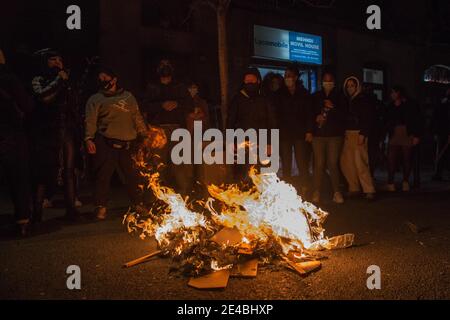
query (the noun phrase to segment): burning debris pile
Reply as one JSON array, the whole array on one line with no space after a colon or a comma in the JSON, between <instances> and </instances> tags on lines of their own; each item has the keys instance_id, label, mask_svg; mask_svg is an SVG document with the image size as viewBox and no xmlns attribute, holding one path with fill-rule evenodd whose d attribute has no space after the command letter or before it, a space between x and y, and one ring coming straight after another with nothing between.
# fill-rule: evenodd
<instances>
[{"instance_id":1,"label":"burning debris pile","mask_svg":"<svg viewBox=\"0 0 450 320\"><path fill-rule=\"evenodd\" d=\"M147 213L128 212L123 219L129 232L139 232L142 239L154 236L160 250L156 254L172 258L173 264L171 269L179 271L183 274L200 278L191 278L190 285L199 288L204 288L204 281L213 281L219 287L225 286L230 275L249 277L256 276L258 264L275 267L285 266L304 274L320 267L320 250L347 247L353 244L353 235L346 235L329 239L325 238L323 225L328 213L303 200L297 193L294 187L282 181L274 174L258 174L255 168L249 172L253 185L245 190L238 185L220 186L208 185L209 198L205 201L189 202L173 190L160 184L159 172L152 172L152 167L140 161L141 174L148 179L147 188L152 190L158 201ZM145 257L137 262L146 261Z\"/></svg>"}]
</instances>

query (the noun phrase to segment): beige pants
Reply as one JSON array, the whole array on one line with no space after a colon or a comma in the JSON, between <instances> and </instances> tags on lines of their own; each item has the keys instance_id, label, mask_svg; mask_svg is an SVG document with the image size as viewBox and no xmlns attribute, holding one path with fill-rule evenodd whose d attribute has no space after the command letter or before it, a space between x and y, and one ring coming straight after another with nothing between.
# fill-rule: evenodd
<instances>
[{"instance_id":1,"label":"beige pants","mask_svg":"<svg viewBox=\"0 0 450 320\"><path fill-rule=\"evenodd\" d=\"M374 183L369 169L368 156L368 145L367 138L363 145L358 145L359 131L346 131L344 144L341 156L341 170L348 183L350 192L359 192L362 188L364 193L375 193Z\"/></svg>"}]
</instances>

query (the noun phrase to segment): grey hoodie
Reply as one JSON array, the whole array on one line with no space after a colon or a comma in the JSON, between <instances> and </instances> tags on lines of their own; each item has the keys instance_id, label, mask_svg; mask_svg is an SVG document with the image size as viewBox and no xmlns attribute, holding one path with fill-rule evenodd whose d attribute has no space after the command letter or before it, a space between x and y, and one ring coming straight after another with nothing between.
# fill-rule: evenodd
<instances>
[{"instance_id":1,"label":"grey hoodie","mask_svg":"<svg viewBox=\"0 0 450 320\"><path fill-rule=\"evenodd\" d=\"M124 141L130 141L136 139L139 134L144 136L147 129L135 98L131 93L122 89L112 96L105 93L100 92L90 97L86 105L86 115L85 122L86 126L85 133L85 140L93 139L97 133L107 138L116 139Z\"/></svg>"}]
</instances>

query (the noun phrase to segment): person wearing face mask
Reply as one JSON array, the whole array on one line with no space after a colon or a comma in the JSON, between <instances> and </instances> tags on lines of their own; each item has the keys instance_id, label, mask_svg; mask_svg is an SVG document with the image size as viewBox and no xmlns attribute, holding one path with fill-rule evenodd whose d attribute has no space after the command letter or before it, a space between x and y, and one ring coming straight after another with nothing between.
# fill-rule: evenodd
<instances>
[{"instance_id":1,"label":"person wearing face mask","mask_svg":"<svg viewBox=\"0 0 450 320\"><path fill-rule=\"evenodd\" d=\"M143 103L143 109L148 116L147 122L154 126L161 127L164 131L169 140L173 131L179 128L187 128L187 120L190 113L195 112L194 105L194 100L184 84L175 80L175 69L169 60L164 59L160 61L157 70L158 78L158 82L148 84ZM158 152L161 162L165 164L161 169L161 179L168 185L173 186L176 191L184 195L188 195L192 191L193 175L193 167L189 164L181 164L177 165L171 162L171 151L176 143L170 141Z\"/></svg>"},{"instance_id":2,"label":"person wearing face mask","mask_svg":"<svg viewBox=\"0 0 450 320\"><path fill-rule=\"evenodd\" d=\"M66 218L78 220L80 216L75 204L76 200L76 181L75 172L79 138L77 132L81 125L81 119L72 88L69 73L65 68L61 54L51 49L37 51L36 55L41 61L41 72L32 79L32 89L36 102L36 107L32 117L32 155L34 187L34 203L33 222L38 223L42 221L42 211L46 190L49 186L54 185L57 178L60 161L62 161Z\"/></svg>"},{"instance_id":3,"label":"person wearing face mask","mask_svg":"<svg viewBox=\"0 0 450 320\"><path fill-rule=\"evenodd\" d=\"M125 178L127 190L132 206L136 207L140 205L138 194L138 174L134 166L133 156L138 137L145 140L148 135L148 131L135 97L129 92L119 86L117 77L113 71L106 67L101 67L98 71L98 77L99 91L88 99L86 106L85 127L85 141L87 153L92 154L95 179L94 198L95 205L94 214L98 220L104 220L107 215L107 198L111 178L116 168L120 168Z\"/></svg>"},{"instance_id":4,"label":"person wearing face mask","mask_svg":"<svg viewBox=\"0 0 450 320\"><path fill-rule=\"evenodd\" d=\"M294 152L296 162L299 172L299 180L300 192L304 197L310 186L310 179L309 170L312 151L311 147L312 129L309 119L311 118L311 97L309 93L299 82L299 70L294 64L286 69L284 80L285 85L280 92L276 111L280 129L280 148L283 173L283 177L287 182L292 182L292 157Z\"/></svg>"},{"instance_id":5,"label":"person wearing face mask","mask_svg":"<svg viewBox=\"0 0 450 320\"><path fill-rule=\"evenodd\" d=\"M253 129L257 130L262 129L277 129L277 120L273 107L268 98L263 95L260 90L261 78L259 71L255 68L249 68L244 72L243 79L243 83L241 89L233 98L228 111L227 124L227 129L242 129L244 130ZM246 178L250 165L235 166L235 178L239 181ZM270 152L270 146L268 146Z\"/></svg>"},{"instance_id":6,"label":"person wearing face mask","mask_svg":"<svg viewBox=\"0 0 450 320\"><path fill-rule=\"evenodd\" d=\"M270 72L268 73L267 73L263 80L262 85L262 92L271 102L275 107L278 97L279 92L280 94L280 89L282 89L284 85L284 80L281 74Z\"/></svg>"},{"instance_id":7,"label":"person wearing face mask","mask_svg":"<svg viewBox=\"0 0 450 320\"><path fill-rule=\"evenodd\" d=\"M375 115L369 100L362 94L360 82L355 76L347 78L344 82L344 93L347 99L347 110L345 124L345 139L340 161L342 172L348 184L349 192L351 196L359 194L362 188L367 200L373 200L375 195L375 188L369 167L368 146L368 138L372 128Z\"/></svg>"},{"instance_id":8,"label":"person wearing face mask","mask_svg":"<svg viewBox=\"0 0 450 320\"><path fill-rule=\"evenodd\" d=\"M340 188L340 175L339 160L342 148L344 131L345 110L346 106L344 98L340 91L335 88L335 76L329 72L324 72L322 79L322 90L317 92L313 96L312 110L310 121L313 135L312 144L314 159L313 182L313 194L312 201L316 203L320 202L320 195L323 176L327 167L330 176L333 193L333 201L341 205L344 201Z\"/></svg>"},{"instance_id":9,"label":"person wearing face mask","mask_svg":"<svg viewBox=\"0 0 450 320\"><path fill-rule=\"evenodd\" d=\"M192 134L194 127L194 121L202 121L202 130L206 130L210 127L209 120L209 111L207 102L199 95L199 86L197 82L191 81L188 86L188 91L192 100L192 105L194 106L194 110L187 115L187 128Z\"/></svg>"}]
</instances>

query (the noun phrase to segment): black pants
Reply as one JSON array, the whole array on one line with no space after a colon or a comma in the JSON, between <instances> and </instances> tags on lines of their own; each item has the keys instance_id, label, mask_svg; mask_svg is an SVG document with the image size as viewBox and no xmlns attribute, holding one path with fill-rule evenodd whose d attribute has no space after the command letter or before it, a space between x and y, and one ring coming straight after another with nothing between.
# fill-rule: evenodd
<instances>
[{"instance_id":1,"label":"black pants","mask_svg":"<svg viewBox=\"0 0 450 320\"><path fill-rule=\"evenodd\" d=\"M450 169L450 145L444 152L441 156L436 165L436 169L435 176L441 178L443 174L445 169ZM448 136L444 135L446 136L440 136L438 139L439 148L439 152L442 152L443 148L447 145L448 140Z\"/></svg>"},{"instance_id":2,"label":"black pants","mask_svg":"<svg viewBox=\"0 0 450 320\"><path fill-rule=\"evenodd\" d=\"M34 198L34 210L35 220L42 220L42 204L44 199L47 195L47 190L55 187L60 161L59 162L60 151L61 151L63 171L64 192L65 208L68 215L75 213L76 187L75 166L76 156L76 152L74 135L69 132L61 132L59 141L55 143L51 143L45 139L36 141L34 155L35 161L33 171L35 189Z\"/></svg>"},{"instance_id":3,"label":"black pants","mask_svg":"<svg viewBox=\"0 0 450 320\"><path fill-rule=\"evenodd\" d=\"M413 160L413 146L402 146L390 145L388 148L388 183L394 183L395 174L398 168L398 165L401 163L403 171L403 181L409 181L411 173Z\"/></svg>"},{"instance_id":4,"label":"black pants","mask_svg":"<svg viewBox=\"0 0 450 320\"><path fill-rule=\"evenodd\" d=\"M280 149L281 159L283 171L283 178L289 182L292 178L292 152L293 148L296 162L299 172L300 187L308 187L310 184L310 177L309 170L311 159L312 150L311 145L305 141L300 140L286 139L282 139L280 143Z\"/></svg>"},{"instance_id":5,"label":"black pants","mask_svg":"<svg viewBox=\"0 0 450 320\"><path fill-rule=\"evenodd\" d=\"M28 150L28 145L26 137L24 133L15 133L13 134L0 136L0 165L4 173L11 195L14 206L15 218L18 223L25 223L31 218L31 186L29 164L30 162Z\"/></svg>"},{"instance_id":6,"label":"black pants","mask_svg":"<svg viewBox=\"0 0 450 320\"><path fill-rule=\"evenodd\" d=\"M159 163L164 164L160 170L162 185L173 187L176 192L180 193L184 196L189 195L193 188L193 184L194 166L191 164L174 164L171 159L171 152L176 143L170 141L171 134L175 130L180 127L175 125L161 125L169 142L161 149L155 150L155 154L159 155Z\"/></svg>"},{"instance_id":7,"label":"black pants","mask_svg":"<svg viewBox=\"0 0 450 320\"><path fill-rule=\"evenodd\" d=\"M107 144L102 136L98 135L95 140L96 148L96 153L93 157L93 162L95 181L95 187L94 196L95 206L106 206L110 185L111 178L116 169L119 169L125 179L125 183L129 197L133 205L138 204L138 173L132 158L133 152L133 148L125 149L115 149Z\"/></svg>"}]
</instances>

